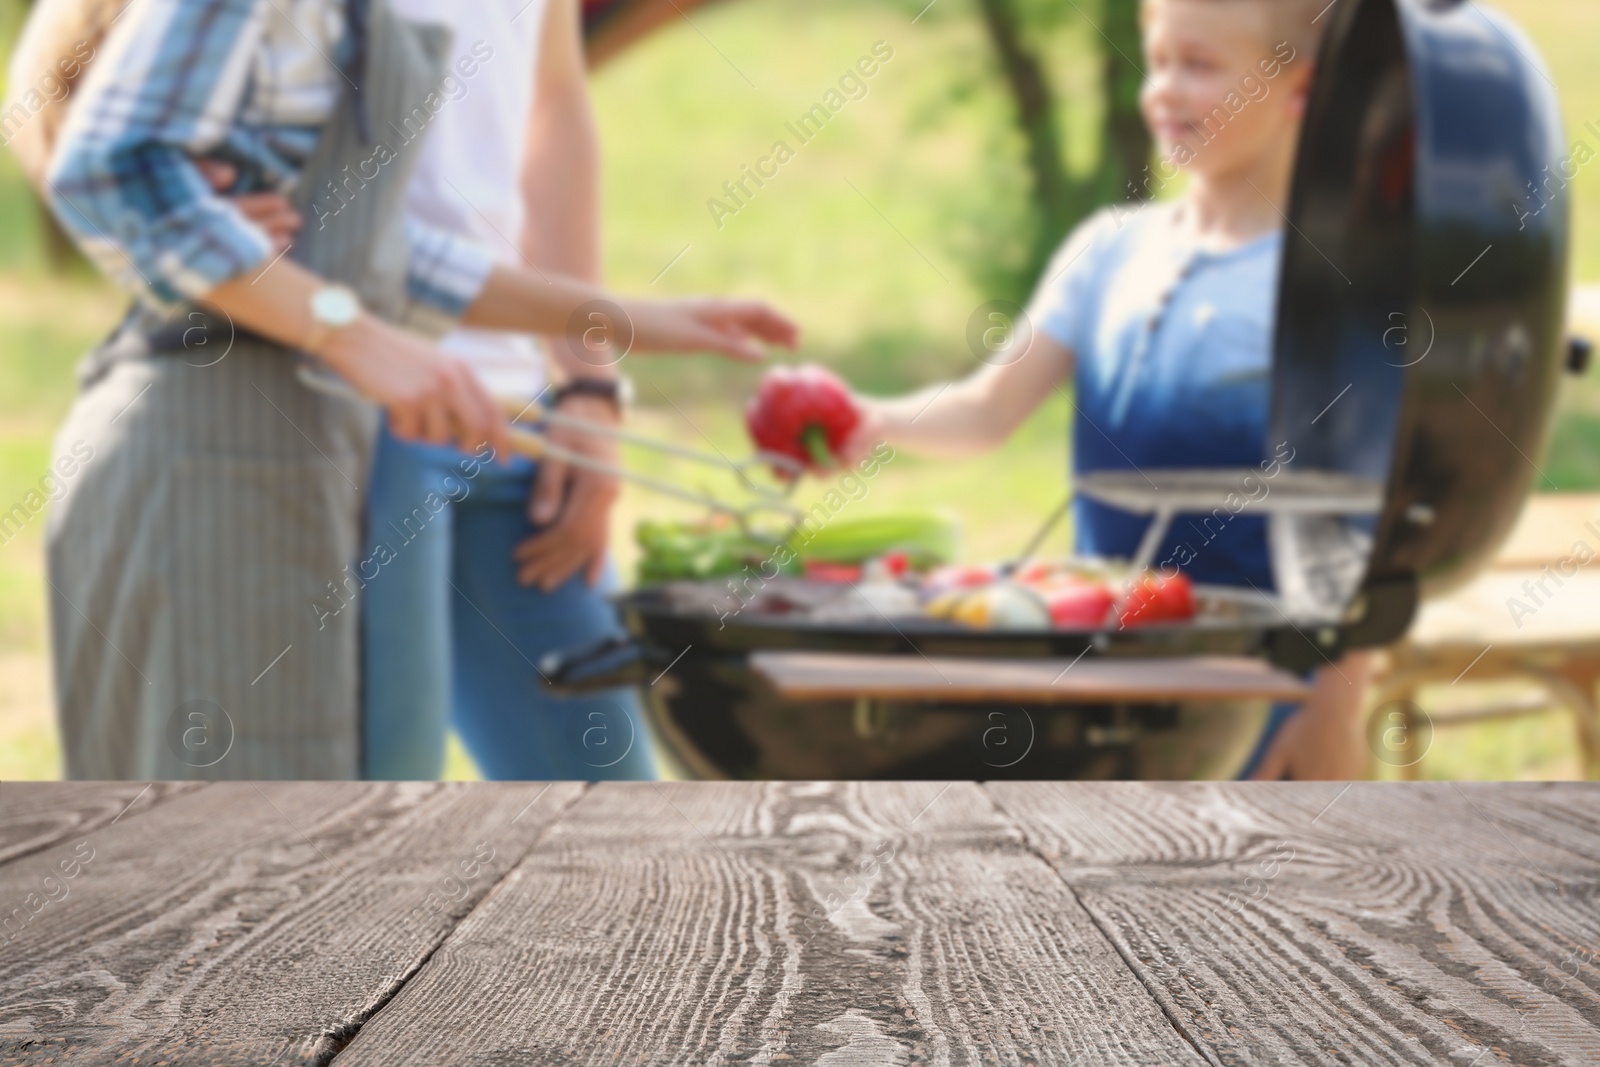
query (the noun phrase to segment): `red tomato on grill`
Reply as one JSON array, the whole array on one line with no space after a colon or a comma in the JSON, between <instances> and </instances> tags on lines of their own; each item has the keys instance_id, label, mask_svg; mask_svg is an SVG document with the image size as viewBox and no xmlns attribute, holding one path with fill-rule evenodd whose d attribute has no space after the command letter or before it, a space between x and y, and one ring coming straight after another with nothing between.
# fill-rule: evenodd
<instances>
[{"instance_id":1,"label":"red tomato on grill","mask_svg":"<svg viewBox=\"0 0 1600 1067\"><path fill-rule=\"evenodd\" d=\"M1051 622L1056 628L1079 629L1094 629L1105 625L1114 603L1112 593L1101 583L1088 581L1070 581L1043 590L1042 594L1050 613Z\"/></svg>"},{"instance_id":2,"label":"red tomato on grill","mask_svg":"<svg viewBox=\"0 0 1600 1067\"><path fill-rule=\"evenodd\" d=\"M1192 619L1196 613L1192 583L1181 573L1167 577L1149 571L1134 580L1132 590L1127 596L1118 614L1118 626L1124 628Z\"/></svg>"}]
</instances>

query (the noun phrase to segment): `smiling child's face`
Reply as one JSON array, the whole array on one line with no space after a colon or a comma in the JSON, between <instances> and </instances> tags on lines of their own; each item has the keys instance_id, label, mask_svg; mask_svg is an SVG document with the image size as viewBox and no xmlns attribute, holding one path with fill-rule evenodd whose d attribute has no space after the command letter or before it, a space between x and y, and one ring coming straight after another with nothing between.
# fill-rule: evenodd
<instances>
[{"instance_id":1,"label":"smiling child's face","mask_svg":"<svg viewBox=\"0 0 1600 1067\"><path fill-rule=\"evenodd\" d=\"M1146 0L1143 9L1144 84L1141 93L1141 111L1162 158L1180 167L1211 176L1248 172L1263 160L1295 144L1313 57L1284 40L1280 13L1273 6L1286 0Z\"/></svg>"}]
</instances>

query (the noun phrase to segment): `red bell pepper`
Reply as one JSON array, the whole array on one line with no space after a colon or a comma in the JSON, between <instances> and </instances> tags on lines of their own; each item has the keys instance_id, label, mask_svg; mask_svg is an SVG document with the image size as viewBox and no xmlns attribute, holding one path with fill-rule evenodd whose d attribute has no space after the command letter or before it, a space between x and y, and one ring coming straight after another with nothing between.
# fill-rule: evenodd
<instances>
[{"instance_id":1,"label":"red bell pepper","mask_svg":"<svg viewBox=\"0 0 1600 1067\"><path fill-rule=\"evenodd\" d=\"M775 367L763 377L756 396L746 410L747 429L758 448L790 457L814 470L832 468L841 449L862 418L846 384L830 371L813 363L798 367Z\"/></svg>"}]
</instances>

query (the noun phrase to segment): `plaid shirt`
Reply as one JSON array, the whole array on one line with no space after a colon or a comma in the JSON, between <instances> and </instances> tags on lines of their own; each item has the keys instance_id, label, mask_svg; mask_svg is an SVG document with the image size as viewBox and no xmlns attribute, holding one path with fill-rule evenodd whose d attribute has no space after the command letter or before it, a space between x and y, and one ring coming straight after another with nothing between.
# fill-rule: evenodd
<instances>
[{"instance_id":1,"label":"plaid shirt","mask_svg":"<svg viewBox=\"0 0 1600 1067\"><path fill-rule=\"evenodd\" d=\"M344 0L135 0L114 27L84 83L52 160L48 177L52 210L96 265L136 295L163 306L201 298L220 283L263 267L274 254L267 236L205 182L192 160L203 155L226 159L240 167L242 189L290 191L326 120L342 98L345 77L338 64L345 35ZM494 260L486 249L408 218L408 294L418 323L438 327L436 317L458 318L480 293Z\"/></svg>"}]
</instances>

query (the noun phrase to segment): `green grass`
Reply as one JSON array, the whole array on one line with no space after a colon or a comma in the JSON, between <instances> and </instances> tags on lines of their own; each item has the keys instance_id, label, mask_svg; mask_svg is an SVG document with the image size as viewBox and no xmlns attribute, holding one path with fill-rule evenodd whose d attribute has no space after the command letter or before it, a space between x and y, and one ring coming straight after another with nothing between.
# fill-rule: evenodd
<instances>
[{"instance_id":1,"label":"green grass","mask_svg":"<svg viewBox=\"0 0 1600 1067\"><path fill-rule=\"evenodd\" d=\"M964 340L967 318L989 296L978 265L1014 254L1025 191L1020 143L970 2L941 3L911 26L923 2L741 0L700 10L598 74L593 88L604 142L605 265L618 289L663 293L728 292L771 297L803 323L803 357L833 363L865 389L889 391L965 373L974 366ZM115 319L121 301L90 282L43 279L37 216L13 160L0 152L0 507L7 507L43 474L51 434L71 401L73 363ZM898 457L873 480L855 512L942 504L964 515L969 557L994 558L1014 553L1065 492L1067 404L1054 396L1004 449L962 465ZM0 548L0 777L54 777L59 766L49 708L39 520L22 537ZM643 402L640 429L737 453L745 447L733 400L748 393L760 372L710 360L635 360L631 362ZM1549 716L1439 733L1424 771L1430 776L1473 778L1571 775L1569 732L1562 720ZM1575 139L1589 119L1600 121L1600 77L1588 52L1600 33L1600 9L1589 0L1513 0L1500 5L1525 25L1550 62ZM1545 470L1562 489L1600 489L1600 373L1567 389ZM879 39L896 54L813 142L800 146L784 128ZM1082 27L1063 33L1046 48L1063 95L1067 130L1083 130L1097 106ZM768 151L776 138L789 141L797 156L719 230L705 204L724 183ZM1600 282L1600 166L1590 166L1573 183L1577 279ZM643 515L689 515L690 509L629 490L618 515L615 553L631 572L633 523ZM16 24L17 0L0 0L0 53ZM471 762L452 744L446 775L471 776ZM1079 135L1067 145L1076 166L1085 166L1093 147ZM633 452L629 461L658 470L656 458ZM1060 530L1047 551L1066 551L1066 531Z\"/></svg>"},{"instance_id":2,"label":"green grass","mask_svg":"<svg viewBox=\"0 0 1600 1067\"><path fill-rule=\"evenodd\" d=\"M1440 685L1424 689L1418 699L1436 724L1417 776L1427 780L1513 780L1582 778L1579 742L1572 715L1564 710L1553 709L1490 723L1448 726L1448 715L1490 705L1518 703L1539 694L1538 687L1515 681L1501 681L1469 688ZM1399 768L1377 764L1378 778L1397 781L1404 776Z\"/></svg>"}]
</instances>

